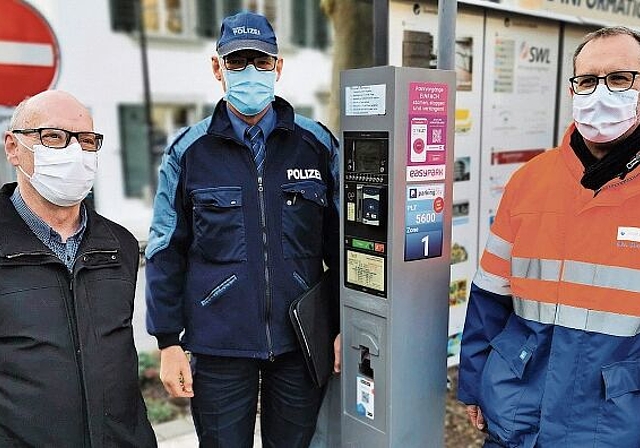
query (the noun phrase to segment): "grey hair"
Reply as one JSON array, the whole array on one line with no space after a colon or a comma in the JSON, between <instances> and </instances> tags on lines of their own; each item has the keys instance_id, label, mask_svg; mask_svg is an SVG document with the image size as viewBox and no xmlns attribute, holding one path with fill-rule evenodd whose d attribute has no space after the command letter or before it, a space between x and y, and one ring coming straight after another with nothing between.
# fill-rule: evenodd
<instances>
[{"instance_id":1,"label":"grey hair","mask_svg":"<svg viewBox=\"0 0 640 448\"><path fill-rule=\"evenodd\" d=\"M624 26L611 26L607 27L604 27L597 30L586 35L576 49L573 56L573 72L575 76L576 59L586 44L591 41L601 38L622 35L628 35L632 37L640 44L640 32Z\"/></svg>"}]
</instances>

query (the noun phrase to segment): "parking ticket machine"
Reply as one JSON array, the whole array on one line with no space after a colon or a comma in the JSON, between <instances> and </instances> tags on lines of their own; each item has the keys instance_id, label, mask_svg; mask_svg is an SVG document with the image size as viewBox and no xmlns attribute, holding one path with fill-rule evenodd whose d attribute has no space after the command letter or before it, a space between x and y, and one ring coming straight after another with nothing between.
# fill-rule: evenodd
<instances>
[{"instance_id":1,"label":"parking ticket machine","mask_svg":"<svg viewBox=\"0 0 640 448\"><path fill-rule=\"evenodd\" d=\"M444 423L446 384L446 361L450 259L455 72L449 71L387 66L345 71L341 73L341 198L342 214L341 237L341 321L343 364L341 387L342 415L341 419L342 447L403 447L444 447Z\"/></svg>"}]
</instances>

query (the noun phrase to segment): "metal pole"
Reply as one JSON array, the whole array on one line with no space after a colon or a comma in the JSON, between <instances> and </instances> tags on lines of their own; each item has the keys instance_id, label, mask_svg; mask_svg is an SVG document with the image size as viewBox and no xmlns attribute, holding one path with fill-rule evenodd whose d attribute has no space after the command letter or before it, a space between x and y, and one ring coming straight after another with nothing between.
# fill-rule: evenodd
<instances>
[{"instance_id":1,"label":"metal pole","mask_svg":"<svg viewBox=\"0 0 640 448\"><path fill-rule=\"evenodd\" d=\"M142 0L135 0L136 6L137 22L140 41L141 59L143 83L144 106L145 114L145 122L147 137L147 150L149 158L149 181L151 198L155 195L156 185L156 173L154 169L155 163L155 157L153 147L153 141L154 135L152 117L151 113L152 103L150 91L149 70L148 65L147 44L147 40L142 11Z\"/></svg>"},{"instance_id":2,"label":"metal pole","mask_svg":"<svg viewBox=\"0 0 640 448\"><path fill-rule=\"evenodd\" d=\"M388 65L388 48L389 44L388 40L389 28L389 0L373 0L373 66L383 66Z\"/></svg>"},{"instance_id":3,"label":"metal pole","mask_svg":"<svg viewBox=\"0 0 640 448\"><path fill-rule=\"evenodd\" d=\"M455 42L456 26L457 0L438 0L438 35L437 66L438 69L451 70L455 70Z\"/></svg>"}]
</instances>

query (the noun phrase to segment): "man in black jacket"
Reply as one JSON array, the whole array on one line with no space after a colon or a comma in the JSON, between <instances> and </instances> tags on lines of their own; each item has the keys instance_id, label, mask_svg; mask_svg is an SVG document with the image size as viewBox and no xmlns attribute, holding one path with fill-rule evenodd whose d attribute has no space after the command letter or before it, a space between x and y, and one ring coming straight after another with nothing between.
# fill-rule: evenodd
<instances>
[{"instance_id":1,"label":"man in black jacket","mask_svg":"<svg viewBox=\"0 0 640 448\"><path fill-rule=\"evenodd\" d=\"M92 187L103 137L93 131L93 121L88 110L71 95L60 91L45 91L22 102L16 109L4 137L7 160L17 169L17 183L5 184L0 191L0 447L149 448L157 445L137 383L137 358L131 325L138 260L138 242L127 230L92 211L82 202Z\"/></svg>"}]
</instances>

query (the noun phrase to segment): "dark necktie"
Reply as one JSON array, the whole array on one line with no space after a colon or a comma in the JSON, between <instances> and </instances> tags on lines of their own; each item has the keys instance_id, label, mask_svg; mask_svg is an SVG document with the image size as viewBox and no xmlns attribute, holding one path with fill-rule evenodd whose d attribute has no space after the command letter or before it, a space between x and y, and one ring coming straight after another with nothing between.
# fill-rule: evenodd
<instances>
[{"instance_id":1,"label":"dark necktie","mask_svg":"<svg viewBox=\"0 0 640 448\"><path fill-rule=\"evenodd\" d=\"M254 160L258 171L261 175L265 157L265 147L262 136L262 132L259 126L255 125L247 128L246 133L249 143L251 149L253 153Z\"/></svg>"}]
</instances>

